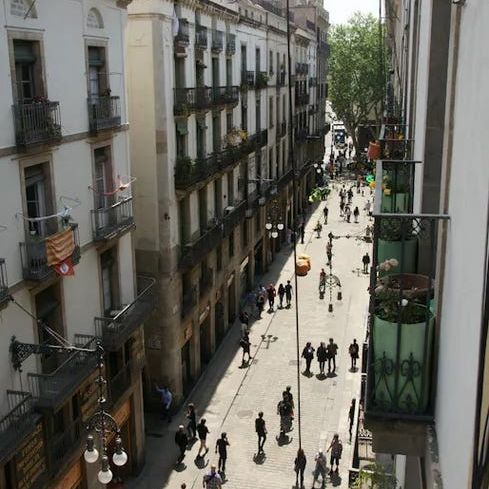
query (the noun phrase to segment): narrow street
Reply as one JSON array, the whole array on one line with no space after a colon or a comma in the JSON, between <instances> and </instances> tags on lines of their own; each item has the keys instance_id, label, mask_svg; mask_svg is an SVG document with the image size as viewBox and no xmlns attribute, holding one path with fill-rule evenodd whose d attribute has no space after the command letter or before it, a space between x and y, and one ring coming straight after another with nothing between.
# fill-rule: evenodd
<instances>
[{"instance_id":1,"label":"narrow street","mask_svg":"<svg viewBox=\"0 0 489 489\"><path fill-rule=\"evenodd\" d=\"M292 308L263 314L262 319L252 322L250 335L253 360L248 368L241 368L241 350L239 346L240 326L236 323L223 342L190 397L189 402L195 403L199 417L205 417L211 434L208 443L210 450L204 459L196 460L198 442L187 452L183 465L175 467L178 450L174 443L174 433L179 423L186 424L184 411L178 412L170 425L155 417L146 419L146 465L139 477L124 484L131 489L179 488L184 481L189 489L202 487L202 477L217 460L214 450L216 440L222 431L228 433L229 445L225 486L234 489L295 487L293 463L298 448L296 415L289 443L280 446L276 438L279 432L279 417L276 413L276 406L285 387L290 384L297 400L295 309L294 303ZM349 442L348 415L351 399L359 394L361 358L356 372L351 372L348 348L354 337L361 344L364 338L368 296L368 276L361 273L361 257L372 246L357 238L364 235L368 220L363 210L366 200L371 198L368 188L364 196L354 193L352 211L357 205L361 212L359 224L347 223L339 216L338 190L342 186L337 182L328 199L329 221L318 240L313 229L319 218L322 223L324 202L319 203L308 217L304 245L298 245L298 254L305 253L311 257L312 269L306 277L298 277L299 291L300 351L309 340L315 348L332 337L339 347L336 375L318 379L318 362L313 360L311 377L301 374L302 402L302 443L307 459L305 486L311 488L315 454L319 448L326 450L334 433L338 431L344 447L339 476L327 479L327 487L348 487L348 472L352 457L352 446ZM336 301L336 289L333 292L334 313L328 313L329 293L327 289L323 301L318 296L319 271L327 266L325 248L329 231L339 236L353 236L333 240L333 272L342 282L343 301ZM265 285L272 281L277 287L293 277L293 256L291 247L280 252L263 281ZM256 458L257 442L253 422L260 410L264 412L268 433L264 458ZM355 182L346 182L347 188ZM301 372L306 367L302 361Z\"/></svg>"}]
</instances>

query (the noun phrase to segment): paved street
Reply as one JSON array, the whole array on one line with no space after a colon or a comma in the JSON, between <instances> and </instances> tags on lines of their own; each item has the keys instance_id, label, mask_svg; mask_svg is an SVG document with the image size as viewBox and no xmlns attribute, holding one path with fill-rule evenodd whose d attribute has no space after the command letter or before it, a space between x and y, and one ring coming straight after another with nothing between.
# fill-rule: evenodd
<instances>
[{"instance_id":1,"label":"paved street","mask_svg":"<svg viewBox=\"0 0 489 489\"><path fill-rule=\"evenodd\" d=\"M173 442L176 426L184 421L184 412L178 412L170 426L156 418L147 420L146 465L140 477L125 484L130 489L179 488L184 481L188 488L202 487L202 477L212 463L218 463L214 451L215 442L222 431L227 432L230 444L225 486L230 489L295 487L293 463L298 446L297 435L297 416L288 444L279 445L276 439L279 431L279 417L276 413L276 406L286 385L291 385L295 400L297 395L295 321L295 306L269 314L264 313L263 318L252 324L250 337L253 360L249 368L241 368L240 327L236 324L225 339L189 399L196 404L199 417L205 417L210 431L209 452L203 462L196 459L198 442L188 451L182 467L174 468L178 450ZM368 276L360 273L362 255L372 246L358 239L334 239L333 258L333 271L342 281L343 301L337 302L335 290L333 295L334 313L328 313L328 292L322 301L317 294L320 267L326 268L326 237L329 232L342 236L349 234L362 237L368 221L363 211L369 190L364 197L354 194L352 210L357 204L361 212L360 224L346 223L339 216L338 183L328 199L329 221L318 240L313 229L318 219L322 219L323 201L308 218L304 245L298 245L298 254L304 252L312 257L312 269L306 277L299 277L300 350L310 340L315 348L332 336L339 347L336 376L319 380L317 360L313 361L311 378L301 374L302 398L302 439L307 459L305 486L311 488L315 454L320 447L326 450L334 433L338 431L344 447L339 476L327 480L327 486L347 487L352 453L348 432L348 412L352 397L357 397L360 387L360 372L350 372L349 345L354 337L363 342L368 298ZM279 254L263 282L285 283L293 275L293 256L290 248ZM268 433L264 458L256 458L257 445L253 421L260 410L264 410Z\"/></svg>"}]
</instances>

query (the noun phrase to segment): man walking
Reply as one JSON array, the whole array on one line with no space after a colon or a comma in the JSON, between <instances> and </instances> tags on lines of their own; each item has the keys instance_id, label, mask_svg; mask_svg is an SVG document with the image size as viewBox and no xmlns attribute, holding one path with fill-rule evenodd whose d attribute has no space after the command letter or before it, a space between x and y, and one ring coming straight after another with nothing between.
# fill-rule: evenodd
<instances>
[{"instance_id":1,"label":"man walking","mask_svg":"<svg viewBox=\"0 0 489 489\"><path fill-rule=\"evenodd\" d=\"M263 418L263 412L259 411L258 416L255 420L255 430L257 434L258 440L258 453L264 452L263 448L266 440L266 437L267 433L265 420Z\"/></svg>"},{"instance_id":2,"label":"man walking","mask_svg":"<svg viewBox=\"0 0 489 489\"><path fill-rule=\"evenodd\" d=\"M324 376L325 363L327 359L327 351L326 346L324 342L321 342L319 347L318 348L316 353L318 362L319 362L320 374Z\"/></svg>"},{"instance_id":3,"label":"man walking","mask_svg":"<svg viewBox=\"0 0 489 489\"><path fill-rule=\"evenodd\" d=\"M282 309L283 307L283 301L285 293L285 288L283 284L281 282L278 288L279 304L279 309Z\"/></svg>"},{"instance_id":4,"label":"man walking","mask_svg":"<svg viewBox=\"0 0 489 489\"><path fill-rule=\"evenodd\" d=\"M227 439L227 435L224 431L216 442L215 453L219 452L218 469L219 473L225 473L225 468L227 457L227 447L230 445Z\"/></svg>"},{"instance_id":5,"label":"man walking","mask_svg":"<svg viewBox=\"0 0 489 489\"><path fill-rule=\"evenodd\" d=\"M310 368L312 360L314 357L314 353L315 349L311 346L311 342L307 342L305 347L304 348L301 356L306 360L306 368L305 372L310 374Z\"/></svg>"},{"instance_id":6,"label":"man walking","mask_svg":"<svg viewBox=\"0 0 489 489\"><path fill-rule=\"evenodd\" d=\"M203 488L208 489L221 489L222 487L222 480L220 476L216 471L216 466L212 465L208 474L204 475L203 480Z\"/></svg>"},{"instance_id":7,"label":"man walking","mask_svg":"<svg viewBox=\"0 0 489 489\"><path fill-rule=\"evenodd\" d=\"M292 287L290 281L291 280L288 280L286 285L285 286L286 305L287 309L291 307L292 293Z\"/></svg>"},{"instance_id":8,"label":"man walking","mask_svg":"<svg viewBox=\"0 0 489 489\"><path fill-rule=\"evenodd\" d=\"M303 224L301 224L299 228L300 235L301 239L301 244L304 244L305 229L305 225Z\"/></svg>"},{"instance_id":9,"label":"man walking","mask_svg":"<svg viewBox=\"0 0 489 489\"><path fill-rule=\"evenodd\" d=\"M296 473L296 487L302 489L304 486L304 473L307 461L303 448L299 448L296 457L294 461L294 469ZM299 478L300 480L300 487L299 484Z\"/></svg>"},{"instance_id":10,"label":"man walking","mask_svg":"<svg viewBox=\"0 0 489 489\"><path fill-rule=\"evenodd\" d=\"M349 413L348 417L349 421L349 437L351 443L352 435L352 430L354 419L356 402L355 399L352 399L351 404L349 409Z\"/></svg>"},{"instance_id":11,"label":"man walking","mask_svg":"<svg viewBox=\"0 0 489 489\"><path fill-rule=\"evenodd\" d=\"M276 294L276 290L272 283L271 282L267 288L267 295L269 306L269 312L273 311L274 309L274 301Z\"/></svg>"},{"instance_id":12,"label":"man walking","mask_svg":"<svg viewBox=\"0 0 489 489\"><path fill-rule=\"evenodd\" d=\"M201 451L204 450L204 456L206 455L208 451L208 447L206 445L206 439L208 434L210 433L206 425L206 419L204 418L203 417L197 427L198 436L200 441L200 444L197 457L201 457Z\"/></svg>"},{"instance_id":13,"label":"man walking","mask_svg":"<svg viewBox=\"0 0 489 489\"><path fill-rule=\"evenodd\" d=\"M162 413L161 418L162 420L167 419L169 424L171 421L171 412L170 410L172 402L172 394L166 385L162 388L155 384L156 391L160 394L161 398L162 408Z\"/></svg>"},{"instance_id":14,"label":"man walking","mask_svg":"<svg viewBox=\"0 0 489 489\"><path fill-rule=\"evenodd\" d=\"M256 305L258 312L258 318L261 319L261 316L264 309L265 298L263 293L261 291L259 292L258 292L256 300Z\"/></svg>"},{"instance_id":15,"label":"man walking","mask_svg":"<svg viewBox=\"0 0 489 489\"><path fill-rule=\"evenodd\" d=\"M315 466L313 483L311 488L314 489L316 482L321 474L322 480L322 487L324 487L325 483L327 464L327 460L323 450L319 450L318 454L315 457L316 466Z\"/></svg>"},{"instance_id":16,"label":"man walking","mask_svg":"<svg viewBox=\"0 0 489 489\"><path fill-rule=\"evenodd\" d=\"M329 338L329 343L326 348L327 349L328 367L328 375L331 371L331 362L333 365L333 373L335 372L336 368L336 363L335 358L337 354L338 346L334 341L333 338Z\"/></svg>"},{"instance_id":17,"label":"man walking","mask_svg":"<svg viewBox=\"0 0 489 489\"><path fill-rule=\"evenodd\" d=\"M246 331L240 341L240 345L242 349L242 363L244 366L245 362L245 357L247 354L248 358L247 359L248 363L251 359L250 350L250 344L249 335Z\"/></svg>"},{"instance_id":18,"label":"man walking","mask_svg":"<svg viewBox=\"0 0 489 489\"><path fill-rule=\"evenodd\" d=\"M354 209L353 213L354 217L354 222L357 223L358 223L359 215L360 213L357 205Z\"/></svg>"},{"instance_id":19,"label":"man walking","mask_svg":"<svg viewBox=\"0 0 489 489\"><path fill-rule=\"evenodd\" d=\"M189 439L194 440L196 437L197 430L196 416L196 412L195 407L193 403L189 403L187 407L187 412L186 417L188 420L187 431L189 435Z\"/></svg>"},{"instance_id":20,"label":"man walking","mask_svg":"<svg viewBox=\"0 0 489 489\"><path fill-rule=\"evenodd\" d=\"M368 253L367 251L363 257L362 256L363 272L364 274L368 274L368 267L370 263L370 258Z\"/></svg>"},{"instance_id":21,"label":"man walking","mask_svg":"<svg viewBox=\"0 0 489 489\"><path fill-rule=\"evenodd\" d=\"M249 331L249 316L247 312L243 310L240 314L239 317L241 325L241 335L244 336L245 332Z\"/></svg>"},{"instance_id":22,"label":"man walking","mask_svg":"<svg viewBox=\"0 0 489 489\"><path fill-rule=\"evenodd\" d=\"M351 370L354 371L356 370L356 362L359 357L359 346L356 339L353 339L353 343L350 344L349 348L349 352L351 359Z\"/></svg>"},{"instance_id":23,"label":"man walking","mask_svg":"<svg viewBox=\"0 0 489 489\"><path fill-rule=\"evenodd\" d=\"M323 209L324 223L326 226L327 224L329 211L327 206L326 205Z\"/></svg>"},{"instance_id":24,"label":"man walking","mask_svg":"<svg viewBox=\"0 0 489 489\"><path fill-rule=\"evenodd\" d=\"M339 462L341 458L343 446L338 434L336 433L333 438L327 452L331 451L330 462L330 470L329 474L332 475L333 473L333 466L336 462L336 468L334 472L337 474L339 470Z\"/></svg>"},{"instance_id":25,"label":"man walking","mask_svg":"<svg viewBox=\"0 0 489 489\"><path fill-rule=\"evenodd\" d=\"M183 460L185 456L185 452L187 447L188 441L188 440L187 436L184 430L184 426L180 424L175 434L175 442L178 447L179 447L180 453L180 454L177 460L177 464L180 464Z\"/></svg>"}]
</instances>

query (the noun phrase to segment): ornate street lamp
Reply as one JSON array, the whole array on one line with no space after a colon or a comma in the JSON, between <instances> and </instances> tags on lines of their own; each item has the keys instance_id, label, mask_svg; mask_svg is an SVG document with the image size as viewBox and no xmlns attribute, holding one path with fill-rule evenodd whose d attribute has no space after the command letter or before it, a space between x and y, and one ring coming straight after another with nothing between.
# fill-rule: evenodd
<instances>
[{"instance_id":1,"label":"ornate street lamp","mask_svg":"<svg viewBox=\"0 0 489 489\"><path fill-rule=\"evenodd\" d=\"M270 202L268 210L267 221L265 227L268 232L269 238L276 239L279 237L279 232L284 230L284 225L282 221L280 206L279 200L275 198Z\"/></svg>"}]
</instances>

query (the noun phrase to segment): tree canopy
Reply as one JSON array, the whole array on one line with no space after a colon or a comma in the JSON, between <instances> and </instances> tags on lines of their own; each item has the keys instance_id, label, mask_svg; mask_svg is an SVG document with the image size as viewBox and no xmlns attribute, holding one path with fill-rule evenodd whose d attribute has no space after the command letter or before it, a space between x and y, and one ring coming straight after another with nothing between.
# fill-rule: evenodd
<instances>
[{"instance_id":1,"label":"tree canopy","mask_svg":"<svg viewBox=\"0 0 489 489\"><path fill-rule=\"evenodd\" d=\"M379 40L379 27L378 20L370 14L355 13L347 24L334 26L331 31L330 37L331 53L329 69L329 97L333 110L339 119L343 121L347 130L352 137L355 146L358 151L355 130L363 123L367 123L373 120L378 123L381 117L380 106L384 91L384 74L386 70L385 66L381 70ZM387 58L384 52L383 59L384 65Z\"/></svg>"}]
</instances>

